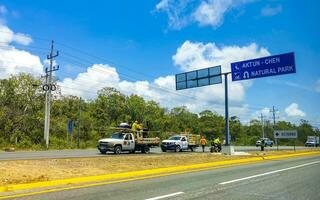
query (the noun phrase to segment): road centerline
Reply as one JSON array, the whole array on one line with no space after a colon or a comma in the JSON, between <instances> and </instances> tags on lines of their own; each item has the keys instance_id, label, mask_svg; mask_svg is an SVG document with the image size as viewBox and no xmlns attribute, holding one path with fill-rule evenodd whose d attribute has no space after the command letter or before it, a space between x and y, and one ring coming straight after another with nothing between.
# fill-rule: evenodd
<instances>
[{"instance_id":1,"label":"road centerline","mask_svg":"<svg viewBox=\"0 0 320 200\"><path fill-rule=\"evenodd\" d=\"M224 185L237 182L246 180L255 178L268 175L277 173L290 170L303 167L315 164L320 163L320 161L315 161L313 162L307 163L291 167L281 169L268 172L267 172L260 174L250 176L242 178L232 180L219 183L219 185Z\"/></svg>"},{"instance_id":2,"label":"road centerline","mask_svg":"<svg viewBox=\"0 0 320 200\"><path fill-rule=\"evenodd\" d=\"M175 192L177 193L173 193L165 195L155 197L146 199L147 200L155 200L162 199L174 196L180 195L184 193L185 192Z\"/></svg>"}]
</instances>

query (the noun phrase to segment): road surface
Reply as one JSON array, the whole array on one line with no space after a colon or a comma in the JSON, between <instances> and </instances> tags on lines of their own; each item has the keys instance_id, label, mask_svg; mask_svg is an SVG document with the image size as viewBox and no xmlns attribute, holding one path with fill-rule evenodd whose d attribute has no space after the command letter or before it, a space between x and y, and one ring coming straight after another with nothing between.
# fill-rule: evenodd
<instances>
[{"instance_id":1,"label":"road surface","mask_svg":"<svg viewBox=\"0 0 320 200\"><path fill-rule=\"evenodd\" d=\"M111 156L113 156L112 152L107 155L103 155L96 149L87 149L81 150L75 149L73 150L59 150L37 151L24 151L10 152L6 152L0 151L0 161L3 160L16 160L39 159L45 159L50 158L48 159L61 158L67 158L88 157ZM251 146L235 146L235 151L259 151L260 149L259 147ZM160 148L152 148L151 150L151 154L156 154L163 153ZM280 146L279 149L282 150L293 150L293 146ZM278 148L274 147L267 147L264 149L269 150L275 150ZM296 149L312 149L309 147L296 147ZM197 148L196 152L200 152L202 148ZM209 152L209 147L207 147L205 151Z\"/></svg>"},{"instance_id":2,"label":"road surface","mask_svg":"<svg viewBox=\"0 0 320 200\"><path fill-rule=\"evenodd\" d=\"M277 160L253 164L196 172L168 176L157 178L106 185L48 193L37 195L23 197L18 199L30 199L34 200L39 199L57 200L61 199L76 200L85 200L92 199L96 200L103 199L114 200L125 199L127 200L142 199L154 200L159 199L225 199L269 199L292 200L296 199L311 200L316 200L320 199L320 156L313 156L311 157L297 158L285 160Z\"/></svg>"}]
</instances>

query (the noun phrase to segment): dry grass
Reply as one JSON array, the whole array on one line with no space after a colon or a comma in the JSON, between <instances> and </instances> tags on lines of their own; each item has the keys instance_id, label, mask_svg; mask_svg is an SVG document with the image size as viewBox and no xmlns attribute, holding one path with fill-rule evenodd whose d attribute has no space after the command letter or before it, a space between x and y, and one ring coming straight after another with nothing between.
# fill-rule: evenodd
<instances>
[{"instance_id":1,"label":"dry grass","mask_svg":"<svg viewBox=\"0 0 320 200\"><path fill-rule=\"evenodd\" d=\"M268 151L261 154L261 152L254 152L249 156L226 156L208 153L171 153L155 155L126 155L114 156L106 155L105 157L85 158L57 159L30 160L8 161L0 161L0 185L3 185L19 183L27 183L41 181L52 180L75 177L97 175L140 170L164 167L184 165L217 161L256 156L294 153L291 151L280 151L278 152Z\"/></svg>"}]
</instances>

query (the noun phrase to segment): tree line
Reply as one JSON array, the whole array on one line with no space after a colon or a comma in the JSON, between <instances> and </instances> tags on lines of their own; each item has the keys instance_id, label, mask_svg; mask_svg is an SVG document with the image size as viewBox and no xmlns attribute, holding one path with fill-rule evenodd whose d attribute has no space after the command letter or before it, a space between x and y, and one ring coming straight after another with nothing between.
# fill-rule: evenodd
<instances>
[{"instance_id":1,"label":"tree line","mask_svg":"<svg viewBox=\"0 0 320 200\"><path fill-rule=\"evenodd\" d=\"M153 133L162 139L167 138L170 134L186 131L203 135L208 139L217 137L224 138L224 117L213 111L205 110L197 114L191 112L184 106L169 109L161 107L156 101L148 101L137 95L125 95L114 88L107 87L98 91L96 99L88 100L84 100L74 96L61 96L52 102L50 132L50 148L76 148L78 133L80 133L80 148L94 147L97 143L98 139L108 136L113 132L109 127L114 127L123 122L132 122L136 120L143 123L149 130L160 131ZM5 79L0 79L0 147L15 147L21 149L41 149L45 148L43 136L44 124L44 103L45 95L41 87L41 80L27 74L21 74ZM252 120L249 125L242 124L237 116L230 117L230 124L231 142L236 145L254 145L256 140L260 138L262 134L262 129L261 122L257 120ZM273 138L273 129L284 130L297 129L299 135L297 141L289 140L281 140L281 145L288 145L294 142L298 145L303 145L308 135L319 135L320 131L314 128L305 120L301 120L300 124L296 125L285 121L278 121L275 126L268 122L265 125L264 130L267 137ZM74 129L72 133L68 135L69 140L67 140L67 121L71 119L74 123Z\"/></svg>"}]
</instances>

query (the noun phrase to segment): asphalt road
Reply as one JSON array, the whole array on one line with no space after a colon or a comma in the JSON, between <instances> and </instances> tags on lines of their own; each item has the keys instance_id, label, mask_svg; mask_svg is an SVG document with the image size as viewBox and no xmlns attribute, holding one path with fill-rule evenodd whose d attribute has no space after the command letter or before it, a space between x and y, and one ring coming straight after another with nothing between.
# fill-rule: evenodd
<instances>
[{"instance_id":1,"label":"asphalt road","mask_svg":"<svg viewBox=\"0 0 320 200\"><path fill-rule=\"evenodd\" d=\"M89 157L110 156L116 156L112 154L114 153L108 153L108 155L103 155L96 149L91 149L79 150L76 149L72 150L59 150L37 151L26 151L8 152L0 151L0 161L3 160L19 160L40 159L44 159L65 158ZM259 151L260 149L259 147L251 146L235 146L235 151ZM152 148L151 150L151 154L156 154L163 153L160 148ZM293 150L293 146L280 146L279 149L282 150ZM275 150L278 148L276 147L266 147L265 150ZM310 147L296 147L296 149L306 149L306 148L310 149ZM198 152L202 151L201 147L196 149L197 153ZM205 151L209 152L209 147L207 147ZM139 154L141 153L137 153L137 155Z\"/></svg>"},{"instance_id":2,"label":"asphalt road","mask_svg":"<svg viewBox=\"0 0 320 200\"><path fill-rule=\"evenodd\" d=\"M142 199L154 200L159 199L242 199L268 199L293 200L297 199L306 200L316 200L320 199L320 156L315 156L311 157L297 158L285 160L277 160L254 164L246 165L196 172L168 176L157 178L91 187L79 189L67 190L56 192L24 197L19 199L33 199L31 200L42 199L55 200L64 199L87 200L92 199L97 200L101 199L116 200L127 199L125 200Z\"/></svg>"}]
</instances>

